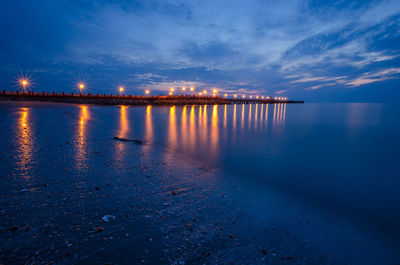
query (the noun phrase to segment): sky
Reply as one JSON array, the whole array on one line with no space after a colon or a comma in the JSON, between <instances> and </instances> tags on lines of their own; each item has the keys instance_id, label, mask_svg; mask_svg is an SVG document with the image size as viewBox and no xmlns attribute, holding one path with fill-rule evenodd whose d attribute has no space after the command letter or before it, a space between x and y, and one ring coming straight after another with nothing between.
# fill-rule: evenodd
<instances>
[{"instance_id":1,"label":"sky","mask_svg":"<svg viewBox=\"0 0 400 265\"><path fill-rule=\"evenodd\" d=\"M143 94L147 88L154 94L166 94L170 87L193 86L198 90L217 88L220 93L274 96L282 96L314 102L362 102L366 101L393 102L400 96L400 0L376 1L351 1L247 0L243 1L221 0L115 0L84 1L80 0L1 0L0 5L0 90L16 90L15 81L18 74L28 74L33 80L33 91L77 92L76 82L84 80L87 85L87 91L93 93L116 93L119 85L124 85L128 94Z\"/></svg>"}]
</instances>

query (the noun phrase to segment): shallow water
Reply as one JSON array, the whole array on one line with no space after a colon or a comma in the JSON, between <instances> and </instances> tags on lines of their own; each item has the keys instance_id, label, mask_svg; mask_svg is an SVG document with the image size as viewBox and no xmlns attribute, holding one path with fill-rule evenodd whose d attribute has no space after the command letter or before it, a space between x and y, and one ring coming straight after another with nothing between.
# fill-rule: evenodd
<instances>
[{"instance_id":1,"label":"shallow water","mask_svg":"<svg viewBox=\"0 0 400 265\"><path fill-rule=\"evenodd\" d=\"M166 161L175 161L174 174L179 174L180 161L187 161L184 168L189 169L193 162L193 170L208 169L218 175L217 180L195 184L219 186L221 192L240 197L239 201L230 203L231 210L240 212L243 219L249 221L236 231L244 233L253 223L270 225L292 233L299 241L320 248L317 253L324 252L326 263L343 264L374 264L379 260L381 264L394 264L399 261L400 239L400 181L399 176L400 124L398 120L400 108L394 105L374 104L285 104L267 105L263 104L239 105L139 107L76 105L23 102L0 102L0 159L1 192L2 226L9 226L12 219L9 208L12 202L10 190L36 189L45 179L53 179L58 186L53 192L62 191L65 183L88 185L98 178L105 179L105 175L134 173L138 162L133 147L156 158L153 167L163 168ZM110 139L113 137L144 141L142 145ZM82 211L92 211L90 202ZM244 191L242 193L228 192L228 189ZM101 203L110 203L105 199L100 199ZM212 202L218 204L218 198L214 198ZM132 196L127 189L125 196ZM119 207L128 207L122 202Z\"/></svg>"}]
</instances>

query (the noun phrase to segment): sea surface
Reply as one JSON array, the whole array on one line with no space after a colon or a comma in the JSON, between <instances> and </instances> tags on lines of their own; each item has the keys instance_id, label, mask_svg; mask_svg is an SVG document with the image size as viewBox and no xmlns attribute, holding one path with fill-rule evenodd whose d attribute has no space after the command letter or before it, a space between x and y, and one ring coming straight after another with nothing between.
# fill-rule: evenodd
<instances>
[{"instance_id":1,"label":"sea surface","mask_svg":"<svg viewBox=\"0 0 400 265\"><path fill-rule=\"evenodd\" d=\"M210 263L263 264L400 264L400 106L372 103L331 103L176 106L112 106L78 105L26 102L0 102L0 242L0 259L6 264L53 262L64 264L108 261L118 264L140 263L185 264ZM115 216L115 220L106 223L101 218L107 214Z\"/></svg>"}]
</instances>

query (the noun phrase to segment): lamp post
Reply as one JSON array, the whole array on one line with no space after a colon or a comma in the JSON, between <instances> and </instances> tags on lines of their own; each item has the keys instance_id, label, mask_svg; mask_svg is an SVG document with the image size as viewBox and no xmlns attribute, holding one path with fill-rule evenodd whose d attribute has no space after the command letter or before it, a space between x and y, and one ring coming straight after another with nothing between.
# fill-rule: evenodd
<instances>
[{"instance_id":1,"label":"lamp post","mask_svg":"<svg viewBox=\"0 0 400 265\"><path fill-rule=\"evenodd\" d=\"M20 81L20 85L23 87L24 91L25 92L26 92L26 88L29 84L29 82L25 79L21 80Z\"/></svg>"},{"instance_id":2,"label":"lamp post","mask_svg":"<svg viewBox=\"0 0 400 265\"><path fill-rule=\"evenodd\" d=\"M78 85L78 86L80 93L80 95L85 87L84 83L80 82Z\"/></svg>"},{"instance_id":3,"label":"lamp post","mask_svg":"<svg viewBox=\"0 0 400 265\"><path fill-rule=\"evenodd\" d=\"M119 88L120 97L123 92L124 90L124 88L125 87L121 86Z\"/></svg>"}]
</instances>

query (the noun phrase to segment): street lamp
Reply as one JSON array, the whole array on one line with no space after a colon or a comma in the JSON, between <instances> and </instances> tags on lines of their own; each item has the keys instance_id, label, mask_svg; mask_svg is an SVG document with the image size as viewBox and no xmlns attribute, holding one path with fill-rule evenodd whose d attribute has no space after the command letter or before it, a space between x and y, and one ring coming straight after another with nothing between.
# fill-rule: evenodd
<instances>
[{"instance_id":1,"label":"street lamp","mask_svg":"<svg viewBox=\"0 0 400 265\"><path fill-rule=\"evenodd\" d=\"M78 85L78 87L80 91L81 94L82 92L85 87L84 83L80 82Z\"/></svg>"},{"instance_id":2,"label":"street lamp","mask_svg":"<svg viewBox=\"0 0 400 265\"><path fill-rule=\"evenodd\" d=\"M25 92L26 92L26 88L29 84L28 80L24 79L23 79L21 80L20 81L20 85L23 87L24 91Z\"/></svg>"},{"instance_id":3,"label":"street lamp","mask_svg":"<svg viewBox=\"0 0 400 265\"><path fill-rule=\"evenodd\" d=\"M125 87L121 86L120 85L119 90L120 95L123 93L124 89L124 88Z\"/></svg>"},{"instance_id":4,"label":"street lamp","mask_svg":"<svg viewBox=\"0 0 400 265\"><path fill-rule=\"evenodd\" d=\"M151 92L149 90L145 90L145 94L146 96Z\"/></svg>"}]
</instances>

